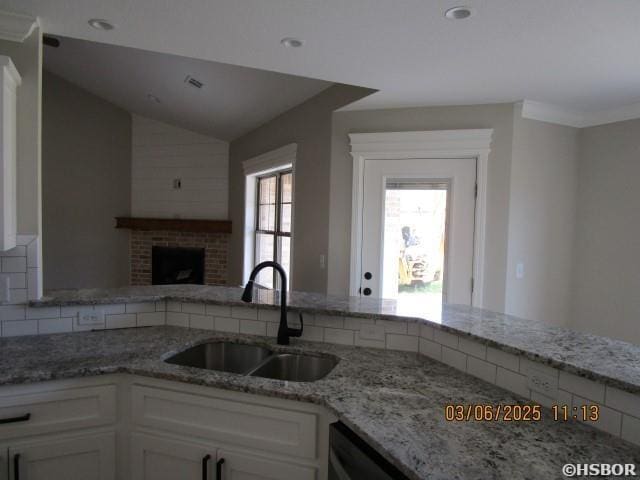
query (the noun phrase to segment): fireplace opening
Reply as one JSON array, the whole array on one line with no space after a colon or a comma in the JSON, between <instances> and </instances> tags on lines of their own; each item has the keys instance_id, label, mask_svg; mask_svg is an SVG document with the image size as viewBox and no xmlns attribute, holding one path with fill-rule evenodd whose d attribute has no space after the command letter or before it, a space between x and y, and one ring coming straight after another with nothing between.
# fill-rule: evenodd
<instances>
[{"instance_id":1,"label":"fireplace opening","mask_svg":"<svg viewBox=\"0 0 640 480\"><path fill-rule=\"evenodd\" d=\"M161 247L157 246L152 246L152 285L181 284L204 284L204 270L205 252L204 248Z\"/></svg>"}]
</instances>

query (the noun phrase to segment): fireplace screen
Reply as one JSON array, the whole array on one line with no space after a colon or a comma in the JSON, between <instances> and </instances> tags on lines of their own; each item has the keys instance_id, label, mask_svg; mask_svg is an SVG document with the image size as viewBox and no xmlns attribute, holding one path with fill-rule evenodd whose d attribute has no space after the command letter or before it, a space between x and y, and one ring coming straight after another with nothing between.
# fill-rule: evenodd
<instances>
[{"instance_id":1,"label":"fireplace screen","mask_svg":"<svg viewBox=\"0 0 640 480\"><path fill-rule=\"evenodd\" d=\"M205 252L203 248L190 248L162 247L154 246L152 249L152 285L181 284L204 284L204 268Z\"/></svg>"}]
</instances>

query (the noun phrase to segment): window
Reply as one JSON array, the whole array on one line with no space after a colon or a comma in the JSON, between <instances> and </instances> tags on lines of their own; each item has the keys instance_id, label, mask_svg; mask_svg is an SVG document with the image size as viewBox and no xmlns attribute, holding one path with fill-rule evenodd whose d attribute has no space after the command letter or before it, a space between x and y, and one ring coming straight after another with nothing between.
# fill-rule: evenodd
<instances>
[{"instance_id":1,"label":"window","mask_svg":"<svg viewBox=\"0 0 640 480\"><path fill-rule=\"evenodd\" d=\"M290 258L292 211L292 186L293 174L291 170L282 170L262 176L256 177L256 216L254 265L264 261L271 260L280 263L286 272L290 287ZM269 288L280 288L279 278L273 269L265 269L258 274L257 283Z\"/></svg>"}]
</instances>

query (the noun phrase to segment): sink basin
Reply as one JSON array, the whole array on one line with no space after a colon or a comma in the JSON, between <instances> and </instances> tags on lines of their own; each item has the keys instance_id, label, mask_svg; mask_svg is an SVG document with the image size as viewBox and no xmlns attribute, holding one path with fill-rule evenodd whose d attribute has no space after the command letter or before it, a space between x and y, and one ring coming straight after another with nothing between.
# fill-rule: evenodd
<instances>
[{"instance_id":1,"label":"sink basin","mask_svg":"<svg viewBox=\"0 0 640 480\"><path fill-rule=\"evenodd\" d=\"M304 382L311 382L319 380L325 377L337 364L337 359L328 357L299 354L275 354L254 370L250 372L250 376L256 376L289 381Z\"/></svg>"},{"instance_id":2,"label":"sink basin","mask_svg":"<svg viewBox=\"0 0 640 480\"><path fill-rule=\"evenodd\" d=\"M190 348L171 357L166 360L167 363L175 364L185 366L243 374L248 372L262 362L272 354L270 350L261 346L254 345L240 344L228 342L216 342L214 343L205 343Z\"/></svg>"}]
</instances>

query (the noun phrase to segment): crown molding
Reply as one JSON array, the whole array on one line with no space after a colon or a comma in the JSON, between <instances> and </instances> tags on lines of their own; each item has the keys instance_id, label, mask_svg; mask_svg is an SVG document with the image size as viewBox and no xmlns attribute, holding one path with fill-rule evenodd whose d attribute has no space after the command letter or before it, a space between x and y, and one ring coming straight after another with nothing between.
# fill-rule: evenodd
<instances>
[{"instance_id":1,"label":"crown molding","mask_svg":"<svg viewBox=\"0 0 640 480\"><path fill-rule=\"evenodd\" d=\"M522 110L521 117L535 120L569 126L578 128L582 128L601 125L640 118L640 103L636 103L618 108L589 112L584 112L563 108L552 104L527 100L521 102Z\"/></svg>"},{"instance_id":2,"label":"crown molding","mask_svg":"<svg viewBox=\"0 0 640 480\"><path fill-rule=\"evenodd\" d=\"M32 32L38 23L36 18L26 15L3 11L0 11L0 39L18 42L23 42Z\"/></svg>"}]
</instances>

